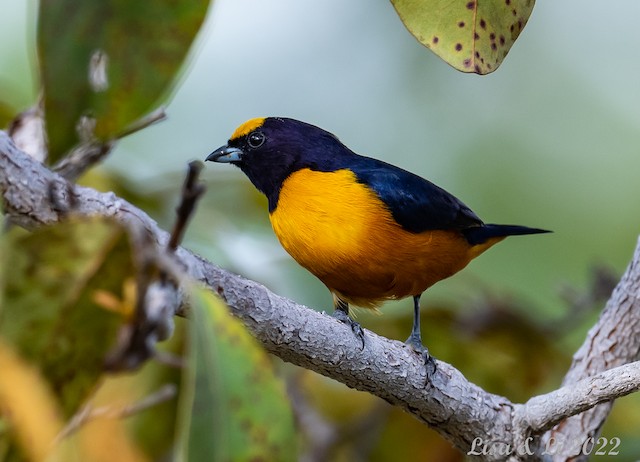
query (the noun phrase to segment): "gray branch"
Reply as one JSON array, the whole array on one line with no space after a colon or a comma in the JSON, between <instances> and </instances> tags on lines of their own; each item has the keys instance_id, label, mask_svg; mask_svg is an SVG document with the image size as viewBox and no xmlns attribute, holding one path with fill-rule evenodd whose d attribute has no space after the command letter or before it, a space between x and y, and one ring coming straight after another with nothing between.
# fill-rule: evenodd
<instances>
[{"instance_id":1,"label":"gray branch","mask_svg":"<svg viewBox=\"0 0 640 462\"><path fill-rule=\"evenodd\" d=\"M608 301L597 323L590 329L584 342L574 355L572 364L563 381L565 386L607 370L640 359L640 242L635 250L632 260ZM612 408L613 401L599 404L587 411L563 421L545 435L544 441L548 442L552 438L563 441L584 442L589 438L597 439L604 423ZM572 444L574 450L553 456L553 462L569 461L575 462L587 460L587 456L580 454L581 444Z\"/></svg>"},{"instance_id":2,"label":"gray branch","mask_svg":"<svg viewBox=\"0 0 640 462\"><path fill-rule=\"evenodd\" d=\"M606 370L636 360L639 348L638 321L640 316L637 294L640 287L640 247L597 324L590 332L584 346L576 354L573 365L560 389L531 399L526 404L514 404L507 399L487 392L469 381L453 366L437 360L437 370L429 382L421 358L400 342L383 338L365 329L365 344L363 348L350 329L330 316L314 311L273 293L261 285L226 271L179 246L175 254L184 265L189 276L202 282L222 297L237 316L268 351L287 361L330 377L356 389L369 392L405 410L440 433L463 452L477 451L481 460L541 460L540 451L531 456L527 450L539 450L540 446L524 445L530 436L538 435L565 418L582 412L578 431L563 421L553 431L563 431L566 438L584 438L583 428L599 429L607 415L610 404L601 404L637 390L640 385L639 363ZM12 222L29 229L56 222L62 217L54 204L72 204L75 214L109 216L126 225L144 229L160 247L165 248L169 236L145 213L112 193L101 193L92 189L69 184L66 180L16 148L4 131L0 133L0 188L5 212ZM175 311L179 316L188 314L188 302L177 293Z\"/></svg>"},{"instance_id":3,"label":"gray branch","mask_svg":"<svg viewBox=\"0 0 640 462\"><path fill-rule=\"evenodd\" d=\"M581 417L582 411L593 412L602 402L610 406L614 399L630 394L640 389L640 362L635 361L565 385L559 389L549 393L531 398L523 405L516 405L514 413L514 424L516 437L513 443L518 447L522 447L527 439L551 429L556 424ZM556 434L550 432L543 435L539 450L543 451L551 446L551 435L558 441L562 441L563 450L548 456L562 460L567 460L571 457L578 456L587 458L588 454L580 454L588 438L594 436L589 433L572 433ZM602 424L607 416L604 414Z\"/></svg>"}]
</instances>

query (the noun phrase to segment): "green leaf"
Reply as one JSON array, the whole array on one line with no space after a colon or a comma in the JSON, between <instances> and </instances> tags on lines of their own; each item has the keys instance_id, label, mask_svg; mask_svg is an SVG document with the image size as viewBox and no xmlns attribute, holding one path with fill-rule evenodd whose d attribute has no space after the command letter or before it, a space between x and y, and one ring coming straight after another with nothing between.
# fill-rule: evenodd
<instances>
[{"instance_id":1,"label":"green leaf","mask_svg":"<svg viewBox=\"0 0 640 462\"><path fill-rule=\"evenodd\" d=\"M119 327L125 322L123 313L109 310L95 300L97 294L108 294L114 299L122 299L125 281L133 279L134 269L128 237L122 228L113 221L96 219L74 220L28 233L16 228L7 236L0 261L5 268L4 275L5 283L2 309L0 313L0 337L12 344L21 356L38 366L61 402L61 406L66 416L72 415L91 391L102 374L105 355L114 344Z\"/></svg>"},{"instance_id":2,"label":"green leaf","mask_svg":"<svg viewBox=\"0 0 640 462\"><path fill-rule=\"evenodd\" d=\"M180 436L184 461L269 460L287 461L296 459L296 439L291 408L286 396L282 382L275 376L269 357L248 333L240 322L229 313L225 305L210 292L196 287L191 298L193 318L190 324L191 347L181 401L183 422Z\"/></svg>"},{"instance_id":3,"label":"green leaf","mask_svg":"<svg viewBox=\"0 0 640 462\"><path fill-rule=\"evenodd\" d=\"M136 442L139 449L152 461L172 460L170 456L175 449L176 425L178 414L178 398L175 396L168 400L127 418L127 427L131 440ZM122 387L122 395L128 394L138 396L146 396L168 386L174 385L178 391L181 386L183 373L182 368L172 367L157 361L148 361L135 375L127 374L128 384ZM177 359L185 357L186 325L187 321L181 318L176 318L176 329L169 340L158 345L158 349L165 355L169 354ZM123 382L123 378L119 375L115 381Z\"/></svg>"},{"instance_id":4,"label":"green leaf","mask_svg":"<svg viewBox=\"0 0 640 462\"><path fill-rule=\"evenodd\" d=\"M8 104L0 100L0 129L5 129L10 123L19 111L12 107Z\"/></svg>"},{"instance_id":5,"label":"green leaf","mask_svg":"<svg viewBox=\"0 0 640 462\"><path fill-rule=\"evenodd\" d=\"M96 119L95 134L102 141L116 137L130 124L150 111L168 91L206 15L209 0L111 0L80 2L73 0L40 0L38 38L39 61L45 101L45 116L49 145L49 160L53 163L78 142L76 127L81 116L88 115Z\"/></svg>"},{"instance_id":6,"label":"green leaf","mask_svg":"<svg viewBox=\"0 0 640 462\"><path fill-rule=\"evenodd\" d=\"M429 48L446 62L458 70L470 73L487 74L496 70L500 65L527 22L534 6L535 0L463 0L459 1L443 0L391 0L399 16L409 31L424 45Z\"/></svg>"}]
</instances>

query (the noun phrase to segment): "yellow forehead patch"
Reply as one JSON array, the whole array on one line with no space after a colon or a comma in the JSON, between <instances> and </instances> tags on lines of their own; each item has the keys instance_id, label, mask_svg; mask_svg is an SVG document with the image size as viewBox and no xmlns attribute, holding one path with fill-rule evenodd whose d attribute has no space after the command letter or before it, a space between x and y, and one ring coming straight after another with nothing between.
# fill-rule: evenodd
<instances>
[{"instance_id":1,"label":"yellow forehead patch","mask_svg":"<svg viewBox=\"0 0 640 462\"><path fill-rule=\"evenodd\" d=\"M260 127L264 124L265 119L263 116L258 118L253 118L247 121L242 124L235 130L230 139L232 140L243 137L248 134L252 131Z\"/></svg>"}]
</instances>

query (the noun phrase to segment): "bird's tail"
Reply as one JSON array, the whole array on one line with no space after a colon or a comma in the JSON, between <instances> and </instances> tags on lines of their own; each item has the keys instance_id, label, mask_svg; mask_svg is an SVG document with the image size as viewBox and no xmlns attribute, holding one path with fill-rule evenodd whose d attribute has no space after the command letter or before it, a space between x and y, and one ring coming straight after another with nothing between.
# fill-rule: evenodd
<instances>
[{"instance_id":1,"label":"bird's tail","mask_svg":"<svg viewBox=\"0 0 640 462\"><path fill-rule=\"evenodd\" d=\"M547 233L552 232L548 230L515 225L486 224L485 225L467 228L462 230L462 232L470 245L477 245L482 244L491 239L498 238L503 238L508 236Z\"/></svg>"}]
</instances>

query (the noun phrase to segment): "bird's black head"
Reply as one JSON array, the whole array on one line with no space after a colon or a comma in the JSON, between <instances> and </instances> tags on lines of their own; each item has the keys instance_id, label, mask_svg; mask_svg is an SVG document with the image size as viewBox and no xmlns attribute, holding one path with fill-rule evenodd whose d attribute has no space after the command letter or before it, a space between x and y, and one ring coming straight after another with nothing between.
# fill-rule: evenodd
<instances>
[{"instance_id":1,"label":"bird's black head","mask_svg":"<svg viewBox=\"0 0 640 462\"><path fill-rule=\"evenodd\" d=\"M315 126L289 118L270 117L251 119L238 127L225 146L220 147L207 157L207 161L230 163L239 167L257 188L268 197L270 208L274 208L283 182L292 172L304 168L319 170L329 169L331 164L348 150L334 135Z\"/></svg>"}]
</instances>

